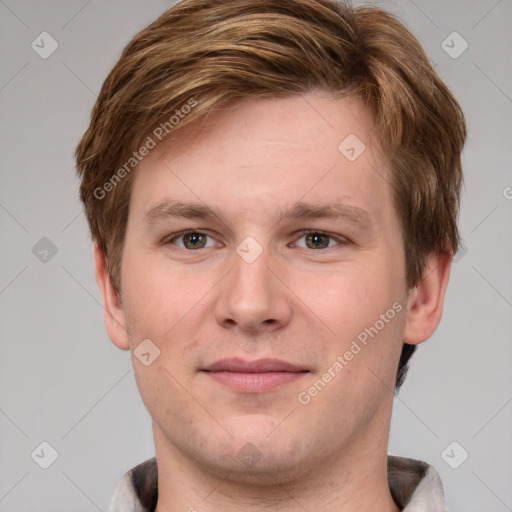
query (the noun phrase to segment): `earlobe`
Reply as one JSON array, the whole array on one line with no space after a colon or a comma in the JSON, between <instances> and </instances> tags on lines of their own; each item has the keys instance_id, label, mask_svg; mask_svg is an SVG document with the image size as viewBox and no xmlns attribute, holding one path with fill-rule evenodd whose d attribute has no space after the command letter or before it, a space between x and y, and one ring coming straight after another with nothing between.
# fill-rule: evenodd
<instances>
[{"instance_id":1,"label":"earlobe","mask_svg":"<svg viewBox=\"0 0 512 512\"><path fill-rule=\"evenodd\" d=\"M105 255L96 243L94 249L95 271L96 279L102 296L104 312L104 319L108 335L112 342L119 348L125 350L129 350L129 341L126 328L125 315L121 301L118 294L113 285L109 274Z\"/></svg>"},{"instance_id":2,"label":"earlobe","mask_svg":"<svg viewBox=\"0 0 512 512\"><path fill-rule=\"evenodd\" d=\"M421 280L409 293L407 308L407 314L403 337L404 344L416 345L426 340L432 335L439 324L442 314L445 294L449 278L452 259L453 255L451 251L442 251L428 256Z\"/></svg>"}]
</instances>

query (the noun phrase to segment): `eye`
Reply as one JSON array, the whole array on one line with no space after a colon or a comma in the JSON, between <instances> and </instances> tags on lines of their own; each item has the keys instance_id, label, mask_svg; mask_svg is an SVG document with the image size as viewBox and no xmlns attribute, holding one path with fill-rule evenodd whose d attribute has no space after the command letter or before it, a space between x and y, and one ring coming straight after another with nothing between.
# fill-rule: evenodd
<instances>
[{"instance_id":1,"label":"eye","mask_svg":"<svg viewBox=\"0 0 512 512\"><path fill-rule=\"evenodd\" d=\"M303 234L295 243L295 245L305 248L314 249L323 249L342 244L343 241L331 235L318 231L308 231ZM302 239L305 242L301 242Z\"/></svg>"},{"instance_id":2,"label":"eye","mask_svg":"<svg viewBox=\"0 0 512 512\"><path fill-rule=\"evenodd\" d=\"M197 231L186 231L188 232L177 233L166 239L165 243L173 244L183 249L192 250L197 249L201 249L211 247L215 245L215 241L208 235L204 233Z\"/></svg>"}]
</instances>

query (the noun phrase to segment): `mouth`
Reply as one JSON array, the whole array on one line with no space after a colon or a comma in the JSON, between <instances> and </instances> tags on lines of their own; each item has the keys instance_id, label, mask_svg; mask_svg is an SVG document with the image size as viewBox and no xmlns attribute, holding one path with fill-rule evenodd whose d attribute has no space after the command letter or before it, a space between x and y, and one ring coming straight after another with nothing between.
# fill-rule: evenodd
<instances>
[{"instance_id":1,"label":"mouth","mask_svg":"<svg viewBox=\"0 0 512 512\"><path fill-rule=\"evenodd\" d=\"M293 382L303 377L310 371L305 369L284 361L273 359L261 359L253 361L247 361L237 358L220 360L201 370L204 373L213 380L223 385L240 392L251 393L263 393L274 389L285 384Z\"/></svg>"}]
</instances>

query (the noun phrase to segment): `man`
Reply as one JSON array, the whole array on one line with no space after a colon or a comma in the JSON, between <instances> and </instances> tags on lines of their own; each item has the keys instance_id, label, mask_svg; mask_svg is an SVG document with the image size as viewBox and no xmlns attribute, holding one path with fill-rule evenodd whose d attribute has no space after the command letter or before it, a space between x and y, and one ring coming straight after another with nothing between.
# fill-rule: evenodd
<instances>
[{"instance_id":1,"label":"man","mask_svg":"<svg viewBox=\"0 0 512 512\"><path fill-rule=\"evenodd\" d=\"M134 38L106 80L92 114L91 124L76 150L82 197L95 245L96 276L103 297L107 331L115 346L131 351L137 384L152 419L156 457L124 475L111 504L111 511L325 510L444 511L442 487L435 469L423 462L386 456L394 388L400 388L413 349L433 333L440 320L452 257L458 246L457 219L465 125L459 105L431 67L418 41L392 16L377 8L358 8L328 0L183 0Z\"/></svg>"}]
</instances>

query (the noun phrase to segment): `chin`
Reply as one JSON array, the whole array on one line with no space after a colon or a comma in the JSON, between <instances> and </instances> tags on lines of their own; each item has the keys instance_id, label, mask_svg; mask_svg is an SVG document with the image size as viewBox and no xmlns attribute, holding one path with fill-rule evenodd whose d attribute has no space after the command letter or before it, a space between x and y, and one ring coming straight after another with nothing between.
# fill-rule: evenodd
<instances>
[{"instance_id":1,"label":"chin","mask_svg":"<svg viewBox=\"0 0 512 512\"><path fill-rule=\"evenodd\" d=\"M204 450L196 455L201 458L201 465L217 476L239 483L250 485L264 485L268 486L287 483L297 478L311 467L311 454L305 452L306 443L299 438L295 439L291 438L287 432L271 431L276 427L267 428L270 423L267 417L265 428L255 429L254 423L251 428L238 424L239 435L234 434L227 440L225 436L221 442L212 441L209 445L210 450ZM232 433L235 429L229 429Z\"/></svg>"},{"instance_id":2,"label":"chin","mask_svg":"<svg viewBox=\"0 0 512 512\"><path fill-rule=\"evenodd\" d=\"M203 467L209 467L211 473L217 477L248 486L276 486L290 483L303 477L308 465L305 461L298 460L285 451L278 453L274 451L271 455L256 451L255 446L247 442L238 452L220 455L209 461L203 461Z\"/></svg>"}]
</instances>

